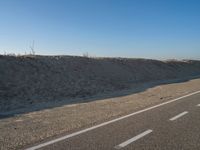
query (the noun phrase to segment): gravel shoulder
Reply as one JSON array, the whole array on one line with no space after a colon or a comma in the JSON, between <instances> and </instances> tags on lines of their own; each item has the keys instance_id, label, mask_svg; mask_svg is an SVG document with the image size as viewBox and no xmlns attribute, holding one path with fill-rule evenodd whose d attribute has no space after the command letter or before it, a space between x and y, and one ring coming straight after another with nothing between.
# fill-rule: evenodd
<instances>
[{"instance_id":1,"label":"gravel shoulder","mask_svg":"<svg viewBox=\"0 0 200 150\"><path fill-rule=\"evenodd\" d=\"M104 99L93 101L89 101L85 103L71 104L61 106L28 113L24 114L17 115L13 117L2 119L0 121L0 149L21 149L26 146L39 142L46 139L65 134L78 130L82 128L88 127L94 124L97 124L110 119L125 115L138 110L161 103L162 102L196 91L200 90L200 79L195 79L184 82L161 85L156 86L137 93L111 98ZM138 88L143 88L143 87L138 85ZM121 92L127 92L126 90Z\"/></svg>"}]
</instances>

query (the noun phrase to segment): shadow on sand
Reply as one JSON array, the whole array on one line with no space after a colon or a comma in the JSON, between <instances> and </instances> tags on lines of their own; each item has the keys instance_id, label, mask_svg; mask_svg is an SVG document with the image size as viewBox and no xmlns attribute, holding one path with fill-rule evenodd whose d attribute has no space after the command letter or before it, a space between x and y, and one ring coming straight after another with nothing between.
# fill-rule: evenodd
<instances>
[{"instance_id":1,"label":"shadow on sand","mask_svg":"<svg viewBox=\"0 0 200 150\"><path fill-rule=\"evenodd\" d=\"M64 99L56 102L49 102L31 105L30 105L25 108L11 111L7 112L0 113L0 119L3 119L16 116L18 115L25 114L31 112L38 111L46 109L49 109L57 107L62 107L60 106L75 104L86 103L94 101L103 100L108 98L112 98L125 96L145 91L150 88L161 85L179 83L186 82L193 79L197 79L200 78L200 76L194 76L192 77L185 78L179 79L173 79L161 81L157 81L145 83L141 83L136 85L134 85L134 87L130 89L123 90L112 92L106 93L88 97L72 99L68 100Z\"/></svg>"}]
</instances>

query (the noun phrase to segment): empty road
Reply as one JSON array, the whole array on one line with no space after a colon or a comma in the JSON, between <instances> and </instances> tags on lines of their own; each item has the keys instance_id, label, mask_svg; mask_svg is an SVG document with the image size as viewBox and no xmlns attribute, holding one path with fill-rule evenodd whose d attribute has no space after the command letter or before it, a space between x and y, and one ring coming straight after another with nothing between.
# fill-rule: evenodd
<instances>
[{"instance_id":1,"label":"empty road","mask_svg":"<svg viewBox=\"0 0 200 150\"><path fill-rule=\"evenodd\" d=\"M37 149L42 150L106 150L115 150L119 149L124 150L200 150L200 91L189 94L179 98L171 100L167 102L156 105L110 121L95 126L71 133L57 137L53 139L48 139L40 143L37 143L26 148L26 150L33 150Z\"/></svg>"}]
</instances>

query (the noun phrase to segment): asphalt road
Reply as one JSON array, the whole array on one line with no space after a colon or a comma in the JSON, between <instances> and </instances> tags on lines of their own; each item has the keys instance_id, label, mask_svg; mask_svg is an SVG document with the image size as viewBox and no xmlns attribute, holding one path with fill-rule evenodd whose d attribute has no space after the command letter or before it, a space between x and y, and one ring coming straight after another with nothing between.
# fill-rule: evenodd
<instances>
[{"instance_id":1,"label":"asphalt road","mask_svg":"<svg viewBox=\"0 0 200 150\"><path fill-rule=\"evenodd\" d=\"M41 150L114 150L118 149L127 150L200 150L200 93L196 93L196 94L181 98L162 105L154 106L149 109L148 108L137 113L125 117L118 120L92 128L84 130L64 136L41 143L39 143L27 149L28 150L40 149Z\"/></svg>"}]
</instances>

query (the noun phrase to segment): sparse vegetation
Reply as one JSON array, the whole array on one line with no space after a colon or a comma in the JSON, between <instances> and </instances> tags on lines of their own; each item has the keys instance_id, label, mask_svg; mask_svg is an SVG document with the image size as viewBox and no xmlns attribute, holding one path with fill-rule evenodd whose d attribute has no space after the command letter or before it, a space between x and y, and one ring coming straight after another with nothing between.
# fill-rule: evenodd
<instances>
[{"instance_id":1,"label":"sparse vegetation","mask_svg":"<svg viewBox=\"0 0 200 150\"><path fill-rule=\"evenodd\" d=\"M84 54L83 52L83 57L88 58L89 58L89 54L90 53L86 52Z\"/></svg>"},{"instance_id":2,"label":"sparse vegetation","mask_svg":"<svg viewBox=\"0 0 200 150\"><path fill-rule=\"evenodd\" d=\"M16 53L11 53L4 51L3 57L4 56L11 56L15 57L28 56L35 56L36 54L36 52L31 50L28 54L25 50L24 54Z\"/></svg>"}]
</instances>

